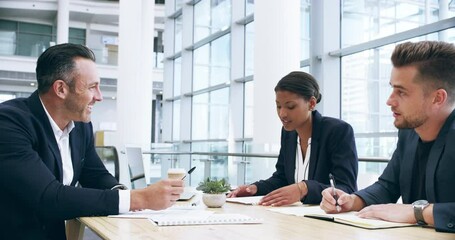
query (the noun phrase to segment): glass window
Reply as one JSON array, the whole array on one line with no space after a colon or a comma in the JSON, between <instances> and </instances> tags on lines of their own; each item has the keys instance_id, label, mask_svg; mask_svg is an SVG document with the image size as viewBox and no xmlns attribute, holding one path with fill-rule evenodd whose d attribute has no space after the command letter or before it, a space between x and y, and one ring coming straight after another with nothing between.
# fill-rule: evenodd
<instances>
[{"instance_id":1,"label":"glass window","mask_svg":"<svg viewBox=\"0 0 455 240\"><path fill-rule=\"evenodd\" d=\"M301 0L301 16L300 14L301 20L301 58L302 60L307 59L309 58L310 48L310 25L311 27L310 18L310 1L308 0Z\"/></svg>"},{"instance_id":2,"label":"glass window","mask_svg":"<svg viewBox=\"0 0 455 240\"><path fill-rule=\"evenodd\" d=\"M55 27L51 25L38 24L32 23L20 22L4 20L0 20L0 54L7 55L16 55L37 57L49 47L51 42L55 42ZM86 34L86 29L69 28L69 42L77 44L85 44Z\"/></svg>"},{"instance_id":3,"label":"glass window","mask_svg":"<svg viewBox=\"0 0 455 240\"><path fill-rule=\"evenodd\" d=\"M227 181L228 171L228 156L219 156L193 155L192 160L192 166L196 166L199 170L195 171L191 174L191 185L195 186L204 179L204 173L210 172L210 176L205 176L206 177L216 178L218 179L225 178ZM192 143L192 152L211 152L218 153L216 152L224 153L228 152L228 146L226 142L199 142L195 143ZM210 169L204 169L209 166L210 166Z\"/></svg>"},{"instance_id":4,"label":"glass window","mask_svg":"<svg viewBox=\"0 0 455 240\"><path fill-rule=\"evenodd\" d=\"M367 134L365 138L357 138L358 155L365 157L379 156L386 157L390 157L395 145L396 129L393 124L393 119L386 101L391 91L389 81L391 69L390 58L394 45L390 45L382 48L369 50L348 56L342 58L342 119L350 123L355 130L356 134ZM388 133L390 138L374 137L367 133Z\"/></svg>"},{"instance_id":5,"label":"glass window","mask_svg":"<svg viewBox=\"0 0 455 240\"><path fill-rule=\"evenodd\" d=\"M253 136L253 125L254 117L253 119L254 113L253 114L254 107L254 83L253 81L249 81L244 84L244 127L244 138L252 138Z\"/></svg>"},{"instance_id":6,"label":"glass window","mask_svg":"<svg viewBox=\"0 0 455 240\"><path fill-rule=\"evenodd\" d=\"M163 68L164 47L163 44L163 31L155 31L154 43L153 47L154 46L153 66L156 68Z\"/></svg>"},{"instance_id":7,"label":"glass window","mask_svg":"<svg viewBox=\"0 0 455 240\"><path fill-rule=\"evenodd\" d=\"M225 88L197 95L193 97L192 116L192 140L219 139L225 139L228 135L229 98L229 88Z\"/></svg>"},{"instance_id":8,"label":"glass window","mask_svg":"<svg viewBox=\"0 0 455 240\"><path fill-rule=\"evenodd\" d=\"M49 47L52 40L52 26L39 24L19 22L18 27L16 55L37 57Z\"/></svg>"},{"instance_id":9,"label":"glass window","mask_svg":"<svg viewBox=\"0 0 455 240\"><path fill-rule=\"evenodd\" d=\"M174 73L173 96L180 96L181 94L181 80L182 82L181 75L181 63L182 65L181 57L180 57L174 60Z\"/></svg>"},{"instance_id":10,"label":"glass window","mask_svg":"<svg viewBox=\"0 0 455 240\"><path fill-rule=\"evenodd\" d=\"M201 47L195 50L193 55L194 59L193 70L193 91L195 91L230 81L230 35L228 34L224 36L217 39L212 42Z\"/></svg>"},{"instance_id":11,"label":"glass window","mask_svg":"<svg viewBox=\"0 0 455 240\"><path fill-rule=\"evenodd\" d=\"M347 56L342 58L342 118L353 126L356 136L357 147L358 155L364 157L379 157L390 158L396 146L397 134L397 130L393 124L393 117L389 107L386 102L392 90L389 83L392 65L389 59L396 44L391 44L380 48L372 49ZM408 40L410 41L438 40L438 33L428 35Z\"/></svg>"},{"instance_id":12,"label":"glass window","mask_svg":"<svg viewBox=\"0 0 455 240\"><path fill-rule=\"evenodd\" d=\"M247 16L254 13L254 0L245 0L245 16Z\"/></svg>"},{"instance_id":13,"label":"glass window","mask_svg":"<svg viewBox=\"0 0 455 240\"><path fill-rule=\"evenodd\" d=\"M342 46L344 47L372 40L408 30L430 23L438 21L439 17L439 9L438 0L410 0L381 1L359 0L346 0L342 2ZM424 8L428 2L429 9Z\"/></svg>"},{"instance_id":14,"label":"glass window","mask_svg":"<svg viewBox=\"0 0 455 240\"><path fill-rule=\"evenodd\" d=\"M245 72L244 76L249 76L254 74L254 21L245 26Z\"/></svg>"},{"instance_id":15,"label":"glass window","mask_svg":"<svg viewBox=\"0 0 455 240\"><path fill-rule=\"evenodd\" d=\"M86 35L86 30L84 29L73 28L69 28L69 43L80 44L85 45Z\"/></svg>"},{"instance_id":16,"label":"glass window","mask_svg":"<svg viewBox=\"0 0 455 240\"><path fill-rule=\"evenodd\" d=\"M181 119L180 116L180 112L181 100L179 99L180 100L175 100L173 103L173 116L172 121L173 119L172 130L172 140L174 141L178 141L180 138L180 123Z\"/></svg>"},{"instance_id":17,"label":"glass window","mask_svg":"<svg viewBox=\"0 0 455 240\"><path fill-rule=\"evenodd\" d=\"M182 7L184 0L175 0L175 10L177 10L181 8L182 8Z\"/></svg>"},{"instance_id":18,"label":"glass window","mask_svg":"<svg viewBox=\"0 0 455 240\"><path fill-rule=\"evenodd\" d=\"M194 5L194 36L193 40L196 42L206 37L227 27L230 26L231 16L231 4L229 0L203 0Z\"/></svg>"},{"instance_id":19,"label":"glass window","mask_svg":"<svg viewBox=\"0 0 455 240\"><path fill-rule=\"evenodd\" d=\"M2 102L16 98L16 95L14 94L0 93L0 103L2 103Z\"/></svg>"},{"instance_id":20,"label":"glass window","mask_svg":"<svg viewBox=\"0 0 455 240\"><path fill-rule=\"evenodd\" d=\"M175 25L174 29L175 33L174 38L174 53L180 52L182 49L182 15L181 15L175 19Z\"/></svg>"}]
</instances>

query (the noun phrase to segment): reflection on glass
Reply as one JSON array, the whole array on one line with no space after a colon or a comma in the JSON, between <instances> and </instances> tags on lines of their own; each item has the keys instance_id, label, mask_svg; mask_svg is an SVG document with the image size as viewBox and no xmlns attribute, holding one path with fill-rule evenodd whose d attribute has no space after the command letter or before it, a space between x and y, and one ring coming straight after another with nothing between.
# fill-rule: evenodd
<instances>
[{"instance_id":1,"label":"reflection on glass","mask_svg":"<svg viewBox=\"0 0 455 240\"><path fill-rule=\"evenodd\" d=\"M278 158L265 158L253 157L245 159L250 163L246 165L245 178L245 184L250 184L258 180L267 179L272 176L276 169L275 166ZM244 152L254 154L273 154L278 156L279 148L281 146L271 146L267 144L256 144L252 142L245 142L244 147Z\"/></svg>"},{"instance_id":2,"label":"reflection on glass","mask_svg":"<svg viewBox=\"0 0 455 240\"><path fill-rule=\"evenodd\" d=\"M245 26L245 72L245 76L249 76L254 74L254 21Z\"/></svg>"},{"instance_id":3,"label":"reflection on glass","mask_svg":"<svg viewBox=\"0 0 455 240\"><path fill-rule=\"evenodd\" d=\"M389 45L381 48L369 50L348 56L342 58L342 119L350 123L353 127L356 134L360 134L375 133L370 136L370 140L367 145L357 142L358 152L359 156L372 157L370 156L390 157L390 150L395 148L395 143L379 137L380 133L394 133L397 131L393 124L392 115L386 101L391 91L389 81L391 69L390 58L394 45Z\"/></svg>"},{"instance_id":4,"label":"reflection on glass","mask_svg":"<svg viewBox=\"0 0 455 240\"><path fill-rule=\"evenodd\" d=\"M356 0L342 1L342 46L344 47L372 40L408 30L430 23L435 22L439 20L439 6L437 0L433 0L425 1L421 0L417 1L402 0L390 1L386 2L382 1ZM429 9L424 8L428 5Z\"/></svg>"},{"instance_id":5,"label":"reflection on glass","mask_svg":"<svg viewBox=\"0 0 455 240\"><path fill-rule=\"evenodd\" d=\"M232 181L228 178L228 156L218 156L196 155L192 155L192 161L191 166L196 166L197 171L194 171L191 175L191 185L195 186L205 178L207 177L220 179L225 178L228 182ZM227 142L211 142L202 142L192 143L192 152L203 152L224 153L228 153L228 147ZM205 176L205 173L209 173L209 176ZM210 169L205 169L208 167Z\"/></svg>"},{"instance_id":6,"label":"reflection on glass","mask_svg":"<svg viewBox=\"0 0 455 240\"><path fill-rule=\"evenodd\" d=\"M231 17L231 4L230 0L202 0L194 6L194 36L193 41L196 42L206 37L227 27L230 25Z\"/></svg>"},{"instance_id":7,"label":"reflection on glass","mask_svg":"<svg viewBox=\"0 0 455 240\"><path fill-rule=\"evenodd\" d=\"M217 139L225 139L228 135L228 125L229 113L228 109L229 99L229 87L222 89L197 95L193 97L192 114L192 140Z\"/></svg>"},{"instance_id":8,"label":"reflection on glass","mask_svg":"<svg viewBox=\"0 0 455 240\"><path fill-rule=\"evenodd\" d=\"M252 138L253 136L253 124L254 116L253 112L254 102L254 83L253 81L249 81L244 84L244 138Z\"/></svg>"},{"instance_id":9,"label":"reflection on glass","mask_svg":"<svg viewBox=\"0 0 455 240\"><path fill-rule=\"evenodd\" d=\"M306 0L301 0L301 16L300 14L301 20L301 60L307 59L309 58L310 46L310 25L311 27L310 20L310 1Z\"/></svg>"},{"instance_id":10,"label":"reflection on glass","mask_svg":"<svg viewBox=\"0 0 455 240\"><path fill-rule=\"evenodd\" d=\"M194 51L193 78L193 91L195 91L230 81L230 33L217 39L210 43L198 48Z\"/></svg>"},{"instance_id":11,"label":"reflection on glass","mask_svg":"<svg viewBox=\"0 0 455 240\"><path fill-rule=\"evenodd\" d=\"M254 0L245 0L245 16L247 16L253 13L254 13Z\"/></svg>"},{"instance_id":12,"label":"reflection on glass","mask_svg":"<svg viewBox=\"0 0 455 240\"><path fill-rule=\"evenodd\" d=\"M174 73L173 92L173 96L180 96L181 94L181 80L182 82L181 73L181 57L180 57L174 60Z\"/></svg>"},{"instance_id":13,"label":"reflection on glass","mask_svg":"<svg viewBox=\"0 0 455 240\"><path fill-rule=\"evenodd\" d=\"M180 108L181 100L175 100L173 103L173 116L172 121L173 119L172 126L172 140L175 141L179 140L180 138L180 120L181 122L180 113Z\"/></svg>"},{"instance_id":14,"label":"reflection on glass","mask_svg":"<svg viewBox=\"0 0 455 240\"><path fill-rule=\"evenodd\" d=\"M176 18L174 24L175 24L174 29L175 33L174 38L174 53L180 52L182 49L182 15L180 15L180 16Z\"/></svg>"},{"instance_id":15,"label":"reflection on glass","mask_svg":"<svg viewBox=\"0 0 455 240\"><path fill-rule=\"evenodd\" d=\"M182 8L182 7L184 0L175 0L175 10L177 10L181 8Z\"/></svg>"}]
</instances>

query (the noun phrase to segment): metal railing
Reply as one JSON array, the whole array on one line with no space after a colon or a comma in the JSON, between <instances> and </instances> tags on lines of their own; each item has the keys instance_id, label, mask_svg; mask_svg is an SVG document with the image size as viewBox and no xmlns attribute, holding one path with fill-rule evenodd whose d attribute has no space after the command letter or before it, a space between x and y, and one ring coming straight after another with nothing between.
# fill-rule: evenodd
<instances>
[{"instance_id":1,"label":"metal railing","mask_svg":"<svg viewBox=\"0 0 455 240\"><path fill-rule=\"evenodd\" d=\"M270 154L248 153L239 153L217 152L179 152L173 151L175 152L167 151L155 151L151 150L153 151L143 151L143 154L147 154L168 155L195 155L216 156L226 156L243 157L272 158L278 158L278 154ZM390 159L386 158L374 157L359 157L359 162L376 162L380 163L384 162L387 163Z\"/></svg>"},{"instance_id":2,"label":"metal railing","mask_svg":"<svg viewBox=\"0 0 455 240\"><path fill-rule=\"evenodd\" d=\"M251 160L248 158L266 158L270 159L274 158L278 158L278 154L249 153L240 153L218 152L206 152L174 151L162 151L148 150L143 152L143 154L151 154L153 159L156 155L163 156L171 156L166 159L170 162L164 164L169 167L173 167L178 166L177 162L181 156L189 157L189 161L199 161L204 164L204 178L212 177L211 170L211 165L216 161L220 161L215 157L237 157L242 158L237 160L233 163L238 165L237 170L237 183L245 183L247 179L246 178L247 165L251 163ZM360 157L358 162L373 163L386 163L390 160L386 158L370 157ZM199 158L194 156L208 156L205 158Z\"/></svg>"}]
</instances>

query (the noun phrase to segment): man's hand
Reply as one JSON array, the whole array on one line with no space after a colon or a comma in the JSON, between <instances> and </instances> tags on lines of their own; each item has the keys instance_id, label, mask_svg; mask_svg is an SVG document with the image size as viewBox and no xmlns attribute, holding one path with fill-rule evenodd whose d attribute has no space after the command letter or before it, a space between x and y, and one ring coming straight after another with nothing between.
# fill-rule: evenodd
<instances>
[{"instance_id":1,"label":"man's hand","mask_svg":"<svg viewBox=\"0 0 455 240\"><path fill-rule=\"evenodd\" d=\"M143 209L147 209L158 210L165 209L173 205L179 198L184 189L184 181L177 179L166 179L162 180L143 189L131 190L131 198L130 209L131 211Z\"/></svg>"},{"instance_id":2,"label":"man's hand","mask_svg":"<svg viewBox=\"0 0 455 240\"><path fill-rule=\"evenodd\" d=\"M372 205L364 208L359 212L357 216L364 218L375 219L379 219L392 222L409 223L417 223L414 214L414 210L410 204L379 204L377 205Z\"/></svg>"},{"instance_id":3,"label":"man's hand","mask_svg":"<svg viewBox=\"0 0 455 240\"><path fill-rule=\"evenodd\" d=\"M300 201L307 193L308 192L306 184L303 182L299 182L299 183L286 186L275 190L266 195L260 200L258 204L260 205L267 206L280 206L287 205ZM301 191L297 185L298 184L300 184L300 186L302 190Z\"/></svg>"},{"instance_id":4,"label":"man's hand","mask_svg":"<svg viewBox=\"0 0 455 240\"><path fill-rule=\"evenodd\" d=\"M227 195L228 198L235 197L253 196L257 191L257 186L255 185L244 185L240 186L231 192Z\"/></svg>"},{"instance_id":5,"label":"man's hand","mask_svg":"<svg viewBox=\"0 0 455 240\"><path fill-rule=\"evenodd\" d=\"M335 213L342 212L357 211L363 208L365 205L361 198L354 194L348 194L339 189L335 189L335 193L338 195L338 200L336 201L333 195L333 188L329 187L322 191L322 200L320 204L321 209L328 213ZM336 203L338 203L340 211L337 211Z\"/></svg>"}]
</instances>

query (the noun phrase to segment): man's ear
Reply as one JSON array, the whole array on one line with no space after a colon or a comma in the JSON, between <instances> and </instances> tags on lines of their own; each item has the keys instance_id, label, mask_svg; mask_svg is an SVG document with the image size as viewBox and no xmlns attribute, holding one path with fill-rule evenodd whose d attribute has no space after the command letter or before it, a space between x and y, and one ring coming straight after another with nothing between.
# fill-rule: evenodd
<instances>
[{"instance_id":1,"label":"man's ear","mask_svg":"<svg viewBox=\"0 0 455 240\"><path fill-rule=\"evenodd\" d=\"M447 90L441 89L437 89L435 93L435 95L433 99L433 104L440 106L447 102L448 95L446 91Z\"/></svg>"},{"instance_id":2,"label":"man's ear","mask_svg":"<svg viewBox=\"0 0 455 240\"><path fill-rule=\"evenodd\" d=\"M68 85L62 80L57 80L53 83L52 88L53 92L54 90L55 95L63 99L66 98L67 95L69 91Z\"/></svg>"}]
</instances>

